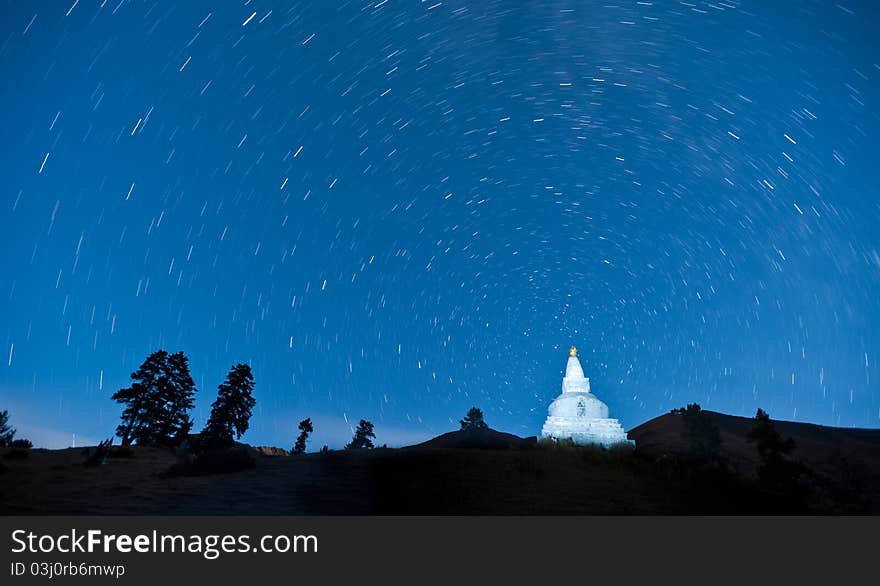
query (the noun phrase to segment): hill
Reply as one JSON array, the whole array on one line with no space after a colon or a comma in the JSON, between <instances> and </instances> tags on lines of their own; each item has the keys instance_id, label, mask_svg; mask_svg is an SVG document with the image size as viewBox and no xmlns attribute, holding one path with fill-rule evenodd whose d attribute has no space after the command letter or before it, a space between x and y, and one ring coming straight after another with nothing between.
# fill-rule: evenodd
<instances>
[{"instance_id":1,"label":"hill","mask_svg":"<svg viewBox=\"0 0 880 586\"><path fill-rule=\"evenodd\" d=\"M490 429L473 432L450 432L409 448L337 451L288 456L286 451L237 446L233 452L214 454L199 466L192 466L194 456L147 447L115 448L100 466L84 466L88 456L83 449L49 450L0 450L0 514L287 515L398 514L727 514L880 512L880 430L851 430L777 421L777 428L798 443L792 456L817 471L816 496L807 502L764 491L754 480L755 449L744 441L752 420L710 412L706 414L721 429L723 451L734 466L703 467L675 455L684 452L679 417L671 415L660 416L630 431L638 447L608 449L547 444Z\"/></svg>"},{"instance_id":2,"label":"hill","mask_svg":"<svg viewBox=\"0 0 880 586\"><path fill-rule=\"evenodd\" d=\"M870 502L869 507L876 512L880 510L880 429L838 428L806 423L774 420L774 426L781 435L791 437L796 444L789 456L790 460L801 463L827 483L833 486L846 485L846 489L863 493ZM753 419L704 410L704 415L720 430L722 455L744 475L754 475L759 463L755 446L747 442L746 437L753 424ZM682 419L680 415L668 413L641 424L628 432L628 437L636 442L638 452L644 456L655 459L667 455L682 455L687 451L682 435Z\"/></svg>"},{"instance_id":3,"label":"hill","mask_svg":"<svg viewBox=\"0 0 880 586\"><path fill-rule=\"evenodd\" d=\"M875 476L880 476L880 429L837 428L805 423L773 420L778 433L795 439L795 447L790 456L793 460L802 462L813 470L828 474L837 472L844 461ZM682 436L682 420L679 415L668 413L641 424L628 432L628 437L636 441L637 449L643 454L656 457L666 454L681 454L687 451ZM747 434L754 424L751 418L729 415L711 411L703 411L706 417L719 428L722 440L722 453L726 458L751 473L758 465L757 453L754 446L746 441Z\"/></svg>"},{"instance_id":4,"label":"hill","mask_svg":"<svg viewBox=\"0 0 880 586\"><path fill-rule=\"evenodd\" d=\"M490 428L479 428L475 429L452 431L405 449L499 449L520 448L535 444L538 439L534 436L524 438L511 434L494 430Z\"/></svg>"}]
</instances>

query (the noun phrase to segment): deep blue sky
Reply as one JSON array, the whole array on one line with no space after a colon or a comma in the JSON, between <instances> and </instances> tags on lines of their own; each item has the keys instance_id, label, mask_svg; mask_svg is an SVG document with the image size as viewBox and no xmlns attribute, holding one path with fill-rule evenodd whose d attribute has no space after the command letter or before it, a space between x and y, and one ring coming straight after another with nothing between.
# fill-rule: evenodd
<instances>
[{"instance_id":1,"label":"deep blue sky","mask_svg":"<svg viewBox=\"0 0 880 586\"><path fill-rule=\"evenodd\" d=\"M0 28L1 193L0 401L23 436L52 447L110 436L121 409L108 399L151 350L186 351L199 389L195 425L202 427L218 384L235 361L254 367L258 405L245 441L290 447L300 418L316 420L314 447L342 445L359 417L375 421L379 443L400 444L452 429L470 405L482 407L491 426L523 435L535 435L560 384L569 344L577 344L593 389L627 428L686 403L745 416L762 407L778 418L845 426L880 427L880 207L877 157L880 63L876 34L880 13L870 2L757 1L679 2L506 1L190 2L95 0L28 2L7 0Z\"/></svg>"}]
</instances>

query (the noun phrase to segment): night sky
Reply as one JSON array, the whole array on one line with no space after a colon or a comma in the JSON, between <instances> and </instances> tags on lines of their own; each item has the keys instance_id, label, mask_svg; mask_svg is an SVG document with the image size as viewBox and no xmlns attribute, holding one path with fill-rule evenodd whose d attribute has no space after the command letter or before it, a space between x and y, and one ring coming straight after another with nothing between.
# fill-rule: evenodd
<instances>
[{"instance_id":1,"label":"night sky","mask_svg":"<svg viewBox=\"0 0 880 586\"><path fill-rule=\"evenodd\" d=\"M880 130L880 8L873 2L839 1L624 2L492 0L265 1L5 0L0 28L2 212L0 216L0 403L21 435L50 448L97 441L113 434L121 408L109 398L153 350L186 351L197 386L196 431L202 428L219 384L233 363L248 362L255 373L257 406L244 442L291 447L299 420L311 416L316 428L310 448L342 446L361 417L375 422L378 444L401 445L454 429L469 406L480 406L492 427L521 435L536 435L561 382L569 345L577 345L593 390L627 429L691 401L713 410L750 416L761 406L775 418L843 426L880 427L880 171L875 150Z\"/></svg>"}]
</instances>

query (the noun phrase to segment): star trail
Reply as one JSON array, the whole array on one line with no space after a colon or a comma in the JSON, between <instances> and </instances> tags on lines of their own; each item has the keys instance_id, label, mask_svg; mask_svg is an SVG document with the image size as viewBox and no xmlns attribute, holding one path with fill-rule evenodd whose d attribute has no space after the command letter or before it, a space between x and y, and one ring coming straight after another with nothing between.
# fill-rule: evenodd
<instances>
[{"instance_id":1,"label":"star trail","mask_svg":"<svg viewBox=\"0 0 880 586\"><path fill-rule=\"evenodd\" d=\"M685 403L749 417L761 406L775 418L863 428L880 426L880 247L877 146L880 125L880 57L875 36L880 10L873 2L597 2L586 0L203 2L111 0L5 2L0 32L3 257L0 277L0 409L10 409L11 423L38 445L58 447L110 437L121 409L110 398L151 351L186 351L199 392L193 417L199 430L229 366L244 361L253 367L257 405L245 442L290 447L300 419L313 418L316 445L342 446L361 417L376 423L377 443L404 444L453 429L470 406L479 406L492 428L534 436L559 388L569 346L575 344L592 387L627 429Z\"/></svg>"}]
</instances>

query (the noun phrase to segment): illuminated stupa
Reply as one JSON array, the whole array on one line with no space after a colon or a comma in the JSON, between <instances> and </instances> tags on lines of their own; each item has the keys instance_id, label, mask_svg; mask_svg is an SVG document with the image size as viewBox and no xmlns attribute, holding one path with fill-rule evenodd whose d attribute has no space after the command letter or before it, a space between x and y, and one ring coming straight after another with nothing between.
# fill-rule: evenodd
<instances>
[{"instance_id":1,"label":"illuminated stupa","mask_svg":"<svg viewBox=\"0 0 880 586\"><path fill-rule=\"evenodd\" d=\"M541 431L541 438L547 440L559 440L570 439L577 445L599 444L605 446L624 444L634 445L633 441L627 439L626 433L617 419L609 418L609 408L590 392L589 379L585 377L575 347L570 347L565 377L562 383L562 393L549 405L548 416Z\"/></svg>"}]
</instances>

